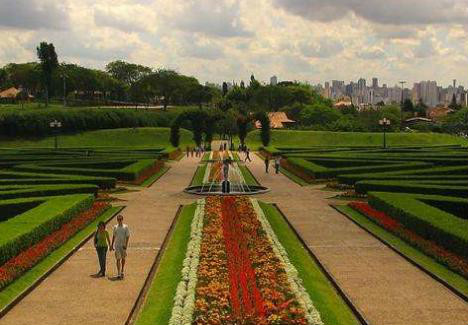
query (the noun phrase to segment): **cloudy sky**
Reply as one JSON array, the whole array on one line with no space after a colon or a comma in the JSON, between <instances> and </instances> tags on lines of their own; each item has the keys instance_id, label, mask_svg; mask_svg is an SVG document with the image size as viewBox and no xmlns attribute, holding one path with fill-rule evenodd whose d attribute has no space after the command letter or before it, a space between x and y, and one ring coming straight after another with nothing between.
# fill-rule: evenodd
<instances>
[{"instance_id":1,"label":"cloudy sky","mask_svg":"<svg viewBox=\"0 0 468 325\"><path fill-rule=\"evenodd\" d=\"M122 59L154 67L169 67L185 74L193 75L203 81L215 81L248 79L252 72L261 80L268 80L271 75L278 75L280 80L298 80L316 83L334 79L350 81L363 77L369 79L375 76L391 85L402 79L411 82L430 79L447 86L455 78L468 87L468 0L61 0L0 0L0 30L2 34L0 45L0 64L35 60L35 46L41 41L54 42L61 61L102 68L111 60Z\"/></svg>"}]
</instances>

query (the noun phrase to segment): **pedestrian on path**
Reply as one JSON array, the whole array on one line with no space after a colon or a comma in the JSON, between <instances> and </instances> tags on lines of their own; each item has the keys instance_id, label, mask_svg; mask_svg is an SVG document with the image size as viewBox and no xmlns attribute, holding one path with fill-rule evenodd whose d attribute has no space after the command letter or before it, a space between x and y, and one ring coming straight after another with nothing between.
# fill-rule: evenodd
<instances>
[{"instance_id":1,"label":"pedestrian on path","mask_svg":"<svg viewBox=\"0 0 468 325\"><path fill-rule=\"evenodd\" d=\"M106 229L105 223L101 221L98 225L98 228L95 234L94 239L94 245L97 252L100 270L95 277L104 277L106 273L106 259L107 251L110 246L110 240L108 231Z\"/></svg>"},{"instance_id":2,"label":"pedestrian on path","mask_svg":"<svg viewBox=\"0 0 468 325\"><path fill-rule=\"evenodd\" d=\"M247 148L245 152L246 155L245 162L247 162L247 159L250 163L252 161L250 157L250 149Z\"/></svg>"},{"instance_id":3,"label":"pedestrian on path","mask_svg":"<svg viewBox=\"0 0 468 325\"><path fill-rule=\"evenodd\" d=\"M186 151L187 159L189 157L190 149L190 147L188 146L186 147Z\"/></svg>"},{"instance_id":4,"label":"pedestrian on path","mask_svg":"<svg viewBox=\"0 0 468 325\"><path fill-rule=\"evenodd\" d=\"M278 174L279 174L281 163L281 156L277 155L275 159L275 164L274 162L275 169L275 173Z\"/></svg>"},{"instance_id":5,"label":"pedestrian on path","mask_svg":"<svg viewBox=\"0 0 468 325\"><path fill-rule=\"evenodd\" d=\"M123 216L118 214L117 218L118 224L114 226L113 231L113 236L111 245L111 249L115 250L115 254L118 274L117 279L124 279L124 270L126 258L127 253L126 252L130 236L129 227L125 224L123 224Z\"/></svg>"},{"instance_id":6,"label":"pedestrian on path","mask_svg":"<svg viewBox=\"0 0 468 325\"><path fill-rule=\"evenodd\" d=\"M265 156L265 160L264 161L265 165L265 169L266 173L269 173L269 169L270 161L268 156L269 155Z\"/></svg>"}]
</instances>

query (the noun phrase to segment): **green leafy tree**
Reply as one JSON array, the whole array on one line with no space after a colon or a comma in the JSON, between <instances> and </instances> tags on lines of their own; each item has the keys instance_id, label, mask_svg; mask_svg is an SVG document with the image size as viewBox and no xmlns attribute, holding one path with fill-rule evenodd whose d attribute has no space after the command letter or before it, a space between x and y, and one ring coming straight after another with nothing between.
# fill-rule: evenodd
<instances>
[{"instance_id":1,"label":"green leafy tree","mask_svg":"<svg viewBox=\"0 0 468 325\"><path fill-rule=\"evenodd\" d=\"M426 116L427 108L428 108L426 104L421 100L423 99L419 99L418 103L417 104L414 109L418 114L418 115L422 117Z\"/></svg>"},{"instance_id":2,"label":"green leafy tree","mask_svg":"<svg viewBox=\"0 0 468 325\"><path fill-rule=\"evenodd\" d=\"M53 43L41 42L37 49L37 55L41 65L42 71L42 76L43 86L45 90L46 108L49 103L49 91L51 87L52 79L53 72L58 68L58 58Z\"/></svg>"},{"instance_id":3,"label":"green leafy tree","mask_svg":"<svg viewBox=\"0 0 468 325\"><path fill-rule=\"evenodd\" d=\"M130 87L130 86L144 77L152 73L152 69L148 67L136 64L126 62L121 60L117 60L107 64L105 69L112 77L120 81Z\"/></svg>"},{"instance_id":4,"label":"green leafy tree","mask_svg":"<svg viewBox=\"0 0 468 325\"><path fill-rule=\"evenodd\" d=\"M459 106L457 102L456 96L457 95L453 94L451 102L449 106L448 107L454 110L457 110L461 108L460 104Z\"/></svg>"},{"instance_id":5,"label":"green leafy tree","mask_svg":"<svg viewBox=\"0 0 468 325\"><path fill-rule=\"evenodd\" d=\"M245 144L245 140L247 136L248 132L248 128L250 121L248 117L244 115L240 114L237 119L237 124L238 134L241 144L243 145Z\"/></svg>"}]
</instances>

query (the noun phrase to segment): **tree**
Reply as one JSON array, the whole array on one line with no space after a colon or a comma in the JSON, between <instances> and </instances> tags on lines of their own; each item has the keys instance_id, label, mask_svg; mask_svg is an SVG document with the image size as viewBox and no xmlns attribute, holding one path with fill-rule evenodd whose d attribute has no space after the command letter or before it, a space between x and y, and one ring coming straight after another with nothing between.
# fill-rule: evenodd
<instances>
[{"instance_id":1,"label":"tree","mask_svg":"<svg viewBox=\"0 0 468 325\"><path fill-rule=\"evenodd\" d=\"M427 106L422 100L423 99L420 99L414 109L414 110L419 114L417 115L422 117L426 116L426 112L428 107Z\"/></svg>"},{"instance_id":2,"label":"tree","mask_svg":"<svg viewBox=\"0 0 468 325\"><path fill-rule=\"evenodd\" d=\"M405 112L414 112L414 107L412 101L409 99L405 99L402 106L402 111Z\"/></svg>"},{"instance_id":3,"label":"tree","mask_svg":"<svg viewBox=\"0 0 468 325\"><path fill-rule=\"evenodd\" d=\"M129 87L141 79L145 76L149 75L152 71L152 69L148 67L140 65L124 62L126 61L117 60L107 64L105 69L112 77L124 83Z\"/></svg>"},{"instance_id":4,"label":"tree","mask_svg":"<svg viewBox=\"0 0 468 325\"><path fill-rule=\"evenodd\" d=\"M46 108L49 103L49 89L51 88L52 78L53 73L58 67L58 60L54 45L51 43L41 42L37 49L37 55L40 61L41 66L42 70L42 75L43 87L45 88Z\"/></svg>"},{"instance_id":5,"label":"tree","mask_svg":"<svg viewBox=\"0 0 468 325\"><path fill-rule=\"evenodd\" d=\"M222 91L223 97L227 95L228 91L228 86L226 82L223 82L222 87Z\"/></svg>"},{"instance_id":6,"label":"tree","mask_svg":"<svg viewBox=\"0 0 468 325\"><path fill-rule=\"evenodd\" d=\"M327 125L340 119L341 114L336 108L331 108L322 104L315 104L309 105L304 107L300 114L300 121L303 125L308 126L313 126L321 128L326 128Z\"/></svg>"},{"instance_id":7,"label":"tree","mask_svg":"<svg viewBox=\"0 0 468 325\"><path fill-rule=\"evenodd\" d=\"M260 112L255 115L255 119L259 121L261 126L260 135L263 147L267 147L270 143L271 138L270 121L268 115L264 112Z\"/></svg>"},{"instance_id":8,"label":"tree","mask_svg":"<svg viewBox=\"0 0 468 325\"><path fill-rule=\"evenodd\" d=\"M452 99L450 105L448 107L454 110L457 110L462 107L457 103L456 94L454 93L452 97Z\"/></svg>"},{"instance_id":9,"label":"tree","mask_svg":"<svg viewBox=\"0 0 468 325\"><path fill-rule=\"evenodd\" d=\"M247 136L248 131L249 119L245 116L241 114L241 115L238 116L237 121L238 134L241 144L244 145L245 143L245 139Z\"/></svg>"}]
</instances>

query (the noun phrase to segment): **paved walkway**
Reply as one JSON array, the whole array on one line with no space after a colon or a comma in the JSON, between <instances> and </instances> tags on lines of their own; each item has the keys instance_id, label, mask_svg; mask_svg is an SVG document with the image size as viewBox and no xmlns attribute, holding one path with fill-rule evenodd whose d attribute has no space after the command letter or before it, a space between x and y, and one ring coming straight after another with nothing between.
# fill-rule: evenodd
<instances>
[{"instance_id":1,"label":"paved walkway","mask_svg":"<svg viewBox=\"0 0 468 325\"><path fill-rule=\"evenodd\" d=\"M188 185L196 169L198 160L194 158L185 158L179 162L174 162L171 169L151 187L140 191L120 195L127 207L123 212L125 218L124 222L129 225L131 233L126 270L126 277L124 281L112 281L108 279L94 279L89 276L97 271L97 259L92 240L87 243L37 288L0 320L0 325L120 325L124 324L142 287L161 244L180 205L194 202L194 197L182 194L182 190ZM108 274L114 277L116 271L112 252L108 259Z\"/></svg>"},{"instance_id":2,"label":"paved walkway","mask_svg":"<svg viewBox=\"0 0 468 325\"><path fill-rule=\"evenodd\" d=\"M282 175L275 175L270 167L270 174L265 174L263 162L256 155L248 166L261 184L271 189L271 193L258 197L265 201L277 204L303 238L307 244L338 282L341 287L363 313L372 325L468 325L468 304L456 296L443 286L409 263L380 242L330 207L326 198L337 194L320 190L316 187L301 187Z\"/></svg>"}]
</instances>

